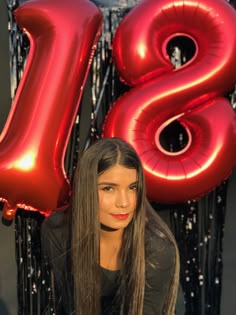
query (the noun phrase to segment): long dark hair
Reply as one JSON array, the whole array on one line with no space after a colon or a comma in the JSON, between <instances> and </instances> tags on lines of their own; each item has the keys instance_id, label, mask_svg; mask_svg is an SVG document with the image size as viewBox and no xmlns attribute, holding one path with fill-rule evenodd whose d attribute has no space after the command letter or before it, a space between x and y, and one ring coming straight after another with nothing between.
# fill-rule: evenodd
<instances>
[{"instance_id":1,"label":"long dark hair","mask_svg":"<svg viewBox=\"0 0 236 315\"><path fill-rule=\"evenodd\" d=\"M137 203L135 213L133 219L124 231L120 253L121 261L121 279L120 294L121 314L138 315L142 315L144 297L145 279L145 259L144 238L145 226L147 218L146 213L146 195L142 165L138 156L131 146L122 140L117 138L108 138L99 140L83 153L82 157L79 161L74 180L72 204L72 264L74 280L74 290L75 314L100 315L100 300L101 292L100 269L99 265L100 257L100 229L97 184L97 179L104 171L117 164L136 170L138 179L137 194ZM175 303L176 293L176 283L173 284L171 295ZM162 229L164 231L167 229L166 235L172 237L165 224ZM160 221L157 217L157 222L162 226ZM165 314L172 314L170 311Z\"/></svg>"}]
</instances>

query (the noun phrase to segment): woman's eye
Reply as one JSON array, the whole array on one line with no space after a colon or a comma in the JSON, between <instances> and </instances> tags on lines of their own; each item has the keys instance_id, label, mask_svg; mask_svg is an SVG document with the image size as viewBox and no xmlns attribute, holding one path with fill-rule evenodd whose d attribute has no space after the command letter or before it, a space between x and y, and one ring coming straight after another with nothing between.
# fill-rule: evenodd
<instances>
[{"instance_id":1,"label":"woman's eye","mask_svg":"<svg viewBox=\"0 0 236 315\"><path fill-rule=\"evenodd\" d=\"M136 184L129 187L131 188L129 189L133 190L137 190L137 185Z\"/></svg>"},{"instance_id":2,"label":"woman's eye","mask_svg":"<svg viewBox=\"0 0 236 315\"><path fill-rule=\"evenodd\" d=\"M111 186L106 186L101 189L104 191L112 191L113 189L113 187Z\"/></svg>"}]
</instances>

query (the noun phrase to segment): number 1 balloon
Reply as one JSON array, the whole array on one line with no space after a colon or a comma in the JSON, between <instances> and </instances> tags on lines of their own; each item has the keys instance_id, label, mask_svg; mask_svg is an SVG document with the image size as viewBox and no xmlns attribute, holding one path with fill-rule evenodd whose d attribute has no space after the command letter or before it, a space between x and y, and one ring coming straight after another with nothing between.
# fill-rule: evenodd
<instances>
[{"instance_id":1,"label":"number 1 balloon","mask_svg":"<svg viewBox=\"0 0 236 315\"><path fill-rule=\"evenodd\" d=\"M26 33L30 41L30 49L25 69L6 123L0 138L0 199L5 202L3 210L3 217L10 220L14 217L17 207L32 210L42 211L43 213L63 205L68 199L70 192L70 184L64 169L64 156L70 133L77 111L84 84L91 61L91 57L98 39L102 25L102 14L94 4L86 0L32 0L24 3L14 12L17 23Z\"/></svg>"}]
</instances>

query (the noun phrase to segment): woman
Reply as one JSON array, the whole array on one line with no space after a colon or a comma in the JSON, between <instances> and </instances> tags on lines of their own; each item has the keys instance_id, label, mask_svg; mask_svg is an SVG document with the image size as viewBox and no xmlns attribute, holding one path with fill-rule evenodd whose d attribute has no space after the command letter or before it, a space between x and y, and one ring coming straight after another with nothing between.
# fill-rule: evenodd
<instances>
[{"instance_id":1,"label":"woman","mask_svg":"<svg viewBox=\"0 0 236 315\"><path fill-rule=\"evenodd\" d=\"M109 315L113 314L134 315L174 314L179 272L179 259L177 247L174 238L166 225L151 207L146 199L144 177L141 163L136 153L127 143L117 138L100 139L88 149L84 153L78 164L74 180L71 211L58 212L52 215L42 224L42 245L45 255L49 260L54 278L54 285L56 314Z\"/></svg>"}]
</instances>

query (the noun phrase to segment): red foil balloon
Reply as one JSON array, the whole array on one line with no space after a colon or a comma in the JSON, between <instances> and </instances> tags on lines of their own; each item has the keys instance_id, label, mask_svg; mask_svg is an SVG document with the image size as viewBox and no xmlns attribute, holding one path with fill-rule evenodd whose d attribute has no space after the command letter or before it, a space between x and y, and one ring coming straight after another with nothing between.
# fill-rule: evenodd
<instances>
[{"instance_id":1,"label":"red foil balloon","mask_svg":"<svg viewBox=\"0 0 236 315\"><path fill-rule=\"evenodd\" d=\"M17 91L10 113L0 139L0 192L1 200L5 202L3 213L4 219L13 219L17 207L46 212L51 209L61 206L66 202L70 193L70 184L64 169L64 156L70 133L78 108L79 102L93 53L102 25L102 15L97 7L87 0L32 0L24 3L14 12L17 23L26 33L30 40L30 50L25 70Z\"/></svg>"},{"instance_id":2,"label":"red foil balloon","mask_svg":"<svg viewBox=\"0 0 236 315\"><path fill-rule=\"evenodd\" d=\"M234 31L236 27L236 12L225 0L202 0L198 1L168 0L143 0L131 10L121 22L115 35L113 47L113 53L116 66L121 76L126 83L135 87L119 98L109 113L104 124L104 137L119 137L129 142L137 151L142 161L144 167L149 198L162 203L176 203L199 198L216 187L220 182L228 177L236 162L236 116L229 102L222 96L232 89L236 81L236 35ZM196 48L194 57L183 66L178 69L174 70L166 51L168 42L176 36L184 36L192 40ZM188 135L188 143L182 151L172 153L165 150L160 143L160 135L165 126L177 119L185 129Z\"/></svg>"}]
</instances>

